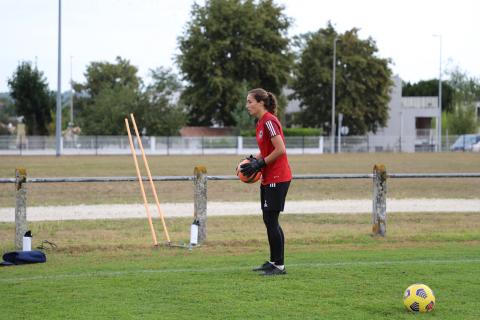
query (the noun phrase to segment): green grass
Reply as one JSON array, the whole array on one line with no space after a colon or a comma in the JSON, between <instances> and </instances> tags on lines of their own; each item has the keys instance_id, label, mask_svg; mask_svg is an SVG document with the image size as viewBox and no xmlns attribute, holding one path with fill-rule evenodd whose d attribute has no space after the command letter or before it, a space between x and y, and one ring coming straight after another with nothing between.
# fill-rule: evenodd
<instances>
[{"instance_id":1,"label":"green grass","mask_svg":"<svg viewBox=\"0 0 480 320\"><path fill-rule=\"evenodd\" d=\"M480 153L426 153L406 154L378 153L372 154L360 154L290 155L289 159L294 174L320 173L371 173L375 163L385 163L388 172L403 173L422 172L480 172ZM0 157L0 177L13 179L15 167L26 167L28 176L33 177L83 176L136 176L131 156L66 156L58 158L52 157ZM28 202L29 206L46 205L119 203L137 203L142 201L137 182L123 183L64 183L32 184L28 186ZM388 198L477 198L480 193L479 179L388 179ZM296 180L291 185L287 200L348 199L370 199L372 191L372 182L368 180ZM232 175L240 156L153 156L148 158L153 175L192 175L194 166L199 165L206 165L209 175ZM258 187L244 184L234 181L209 181L208 186L208 196L210 201L256 201L258 197ZM192 202L192 182L161 182L156 184L161 202ZM14 186L10 184L0 184L0 207L14 207Z\"/></svg>"},{"instance_id":2,"label":"green grass","mask_svg":"<svg viewBox=\"0 0 480 320\"><path fill-rule=\"evenodd\" d=\"M58 244L58 249L47 251L48 262L44 264L0 268L0 284L4 293L0 302L0 310L14 310L17 319L306 319L417 319L403 309L402 294L408 285L418 282L427 284L435 291L437 302L434 312L421 317L440 319L479 319L480 303L478 299L480 260L480 214L474 213L427 214L390 214L386 238L370 237L370 215L284 215L281 220L286 237L286 254L287 276L263 278L250 271L251 267L264 261L267 256L266 236L260 217L213 217L208 220L208 242L192 251L176 248L153 248L145 219L120 220L38 222L30 224L36 245L41 239L48 239ZM188 239L190 219L169 219L167 223L174 242ZM15 227L10 223L0 223L0 247L2 251L10 250Z\"/></svg>"}]
</instances>

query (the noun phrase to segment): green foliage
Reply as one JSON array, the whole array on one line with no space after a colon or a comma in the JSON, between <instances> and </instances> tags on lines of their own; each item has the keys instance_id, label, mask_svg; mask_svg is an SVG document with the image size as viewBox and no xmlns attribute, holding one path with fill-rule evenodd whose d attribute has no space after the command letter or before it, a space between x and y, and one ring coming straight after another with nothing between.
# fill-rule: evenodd
<instances>
[{"instance_id":1,"label":"green foliage","mask_svg":"<svg viewBox=\"0 0 480 320\"><path fill-rule=\"evenodd\" d=\"M452 99L454 106L450 113L447 113L445 121L450 134L459 134L476 133L479 125L475 112L475 102L480 100L480 79L474 77L470 77L467 73L462 71L458 66L447 72L450 78L448 82L452 89Z\"/></svg>"},{"instance_id":2,"label":"green foliage","mask_svg":"<svg viewBox=\"0 0 480 320\"><path fill-rule=\"evenodd\" d=\"M180 52L177 61L185 79L188 83L182 96L189 108L189 123L193 125L209 125L219 123L227 126L235 125L235 119L232 114L240 100L244 100L242 84L246 83L248 88L260 87L279 95L289 76L292 60L289 50L289 40L286 34L291 22L283 13L283 7L275 5L272 0L209 0L202 6L196 4L192 5L191 20L187 25L185 33L178 39Z\"/></svg>"},{"instance_id":3,"label":"green foliage","mask_svg":"<svg viewBox=\"0 0 480 320\"><path fill-rule=\"evenodd\" d=\"M135 66L131 65L129 61L120 57L116 57L116 62L115 64L107 62L91 62L84 75L86 79L86 84L81 84L77 83L74 85L75 91L85 93L89 95L93 99L100 94L103 89L112 89L121 86L129 87L133 90L139 90L141 82L141 80L137 75L138 70Z\"/></svg>"},{"instance_id":4,"label":"green foliage","mask_svg":"<svg viewBox=\"0 0 480 320\"><path fill-rule=\"evenodd\" d=\"M151 70L151 76L154 82L148 86L143 96L145 109L143 113L143 117L142 122L145 126L148 135L166 136L174 136L179 134L179 130L186 124L187 116L181 101L176 101L182 86L176 75L170 69L158 68L155 70Z\"/></svg>"},{"instance_id":5,"label":"green foliage","mask_svg":"<svg viewBox=\"0 0 480 320\"><path fill-rule=\"evenodd\" d=\"M338 37L336 55L336 111L344 114L343 125L349 127L351 134L364 134L369 131L375 132L378 128L386 125L388 118L388 103L390 99L391 77L392 73L388 66L390 60L377 57L378 50L375 41L370 38L363 40L358 38L358 29L354 28L342 34L338 34L330 22L325 29L321 29L316 32L304 34L296 38L295 45L299 49L291 87L295 92L289 97L299 99L302 110L298 120L303 127L319 127L329 131L332 106L332 73L333 45L334 39Z\"/></svg>"},{"instance_id":6,"label":"green foliage","mask_svg":"<svg viewBox=\"0 0 480 320\"><path fill-rule=\"evenodd\" d=\"M255 127L254 118L248 114L246 107L246 99L248 92L247 84L243 82L242 88L238 102L235 107L232 113L233 120L235 121L235 126L236 134L241 134L241 132L250 130Z\"/></svg>"},{"instance_id":7,"label":"green foliage","mask_svg":"<svg viewBox=\"0 0 480 320\"><path fill-rule=\"evenodd\" d=\"M322 129L320 128L284 128L283 131L285 136L321 136L322 134Z\"/></svg>"},{"instance_id":8,"label":"green foliage","mask_svg":"<svg viewBox=\"0 0 480 320\"><path fill-rule=\"evenodd\" d=\"M430 80L423 80L416 83L409 83L411 82L402 83L402 96L434 96L438 97L439 90L438 79L432 79ZM450 113L453 109L453 102L454 90L448 81L442 81L442 109Z\"/></svg>"},{"instance_id":9,"label":"green foliage","mask_svg":"<svg viewBox=\"0 0 480 320\"><path fill-rule=\"evenodd\" d=\"M462 71L459 67L455 67L454 69L448 72L450 80L449 79L449 84L453 89L453 101L455 106L460 105L471 105L476 102L480 100L480 79L474 77L470 77L466 72Z\"/></svg>"},{"instance_id":10,"label":"green foliage","mask_svg":"<svg viewBox=\"0 0 480 320\"><path fill-rule=\"evenodd\" d=\"M136 91L128 87L119 85L112 88L106 87L99 91L95 98L91 103L87 104L82 112L78 122L82 130L82 134L89 135L117 135L126 133L124 118L129 116L130 113L137 114L141 107L138 96ZM139 130L142 130L143 124L138 123L138 117L137 122L139 126Z\"/></svg>"},{"instance_id":11,"label":"green foliage","mask_svg":"<svg viewBox=\"0 0 480 320\"><path fill-rule=\"evenodd\" d=\"M9 121L9 119L15 116L15 107L13 103L6 97L0 97L0 135L5 135L10 133L7 128Z\"/></svg>"},{"instance_id":12,"label":"green foliage","mask_svg":"<svg viewBox=\"0 0 480 320\"><path fill-rule=\"evenodd\" d=\"M32 135L45 135L49 134L48 125L52 119L51 114L55 106L55 96L49 91L47 81L42 72L32 66L30 62L21 62L8 82L10 89L10 96L14 99L15 111L18 116L23 116L27 130L27 134Z\"/></svg>"},{"instance_id":13,"label":"green foliage","mask_svg":"<svg viewBox=\"0 0 480 320\"><path fill-rule=\"evenodd\" d=\"M178 135L178 131L186 122L186 114L181 103L176 101L181 84L176 75L169 69L160 68L151 71L152 83L145 88L141 87L142 81L137 75L137 68L131 65L127 60L117 57L116 64L105 62L92 62L87 68L85 84L75 84L76 96L74 102L78 123L82 129L82 134L89 135L117 135L126 133L125 128L124 118L129 117L129 113L134 113L140 132L150 135L161 135L165 136Z\"/></svg>"},{"instance_id":14,"label":"green foliage","mask_svg":"<svg viewBox=\"0 0 480 320\"><path fill-rule=\"evenodd\" d=\"M446 126L447 124L449 134L458 135L462 134L475 133L477 132L478 122L475 116L475 109L474 105L457 105L452 113L447 113L446 118Z\"/></svg>"}]
</instances>

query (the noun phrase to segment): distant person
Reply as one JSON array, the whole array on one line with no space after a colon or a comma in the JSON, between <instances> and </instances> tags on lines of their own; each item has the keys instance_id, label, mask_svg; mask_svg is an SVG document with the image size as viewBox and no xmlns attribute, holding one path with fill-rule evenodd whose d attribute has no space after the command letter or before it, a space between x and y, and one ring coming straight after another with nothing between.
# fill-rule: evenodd
<instances>
[{"instance_id":1,"label":"distant person","mask_svg":"<svg viewBox=\"0 0 480 320\"><path fill-rule=\"evenodd\" d=\"M281 124L276 116L277 102L275 95L260 88L250 90L247 96L247 111L257 119L256 132L256 138L260 153L249 157L250 162L241 165L241 172L248 177L261 170L262 176L260 191L261 207L266 228L270 250L270 259L260 266L256 267L252 271L261 271L263 275L282 275L287 273L284 262L284 234L279 222L279 216L284 207L286 197L292 176L286 153L285 140Z\"/></svg>"}]
</instances>

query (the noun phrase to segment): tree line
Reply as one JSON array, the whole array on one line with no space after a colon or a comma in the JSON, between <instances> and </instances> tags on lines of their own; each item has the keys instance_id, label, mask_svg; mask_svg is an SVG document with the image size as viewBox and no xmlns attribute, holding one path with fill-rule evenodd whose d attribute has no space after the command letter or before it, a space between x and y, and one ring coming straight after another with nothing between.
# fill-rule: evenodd
<instances>
[{"instance_id":1,"label":"tree line","mask_svg":"<svg viewBox=\"0 0 480 320\"><path fill-rule=\"evenodd\" d=\"M84 73L85 82L74 84L74 124L81 127L83 135L116 135L125 133L123 119L131 112L135 113L145 135L176 135L183 125L209 125L234 126L240 131L253 127L253 121L245 112L245 98L249 88L262 87L276 94L280 101L279 117L283 118L288 99L299 99L301 111L285 124L292 126L318 128L329 133L332 105L332 82L333 46L336 45L336 110L344 115L343 122L350 130L350 134L364 134L385 126L388 120L388 104L390 97L392 71L389 67L391 59L379 57L376 43L372 38L360 39L357 27L340 34L330 22L323 29L289 38L287 34L293 20L284 14L284 7L271 0L208 0L204 5L194 4L184 32L178 38L179 54L174 58L180 74L163 67L151 70L148 84L138 76L138 69L125 58L117 57L115 62L91 62ZM28 62L22 62L8 81L16 115L24 115L28 134L53 134L55 119L55 99L42 72ZM442 83L445 110L461 119L473 101L480 99L480 82L457 69L452 72L451 80ZM403 83L404 95L423 95L436 96L438 92L438 80ZM70 108L62 108L63 129L67 128ZM294 92L287 96L283 93L286 86Z\"/></svg>"}]
</instances>

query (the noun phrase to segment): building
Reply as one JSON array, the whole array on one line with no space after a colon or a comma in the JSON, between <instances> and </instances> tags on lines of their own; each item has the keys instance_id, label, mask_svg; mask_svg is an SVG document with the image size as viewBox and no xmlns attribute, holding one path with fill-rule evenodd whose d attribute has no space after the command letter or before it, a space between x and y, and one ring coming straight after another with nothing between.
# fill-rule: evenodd
<instances>
[{"instance_id":1,"label":"building","mask_svg":"<svg viewBox=\"0 0 480 320\"><path fill-rule=\"evenodd\" d=\"M402 97L402 79L398 76L394 76L393 79L394 84L391 91L391 98L388 105L389 109L389 118L386 127L378 129L375 134L371 132L365 137L343 137L344 142L353 141L352 144L357 144L349 150L356 151L400 151L404 152L427 151L431 151L435 149L436 143L436 120L438 117L438 97ZM299 100L291 100L286 109L287 119L291 119L292 115L296 112L300 111ZM291 91L284 91L287 95Z\"/></svg>"},{"instance_id":2,"label":"building","mask_svg":"<svg viewBox=\"0 0 480 320\"><path fill-rule=\"evenodd\" d=\"M434 151L437 139L436 134L436 123L439 113L437 96L413 97L402 97L402 79L398 76L393 76L394 85L391 92L391 99L389 103L389 119L386 127L379 129L376 134L370 133L368 135L372 145L376 146L376 151L401 151L405 152L426 151ZM378 143L379 140L383 140L383 143Z\"/></svg>"}]
</instances>

